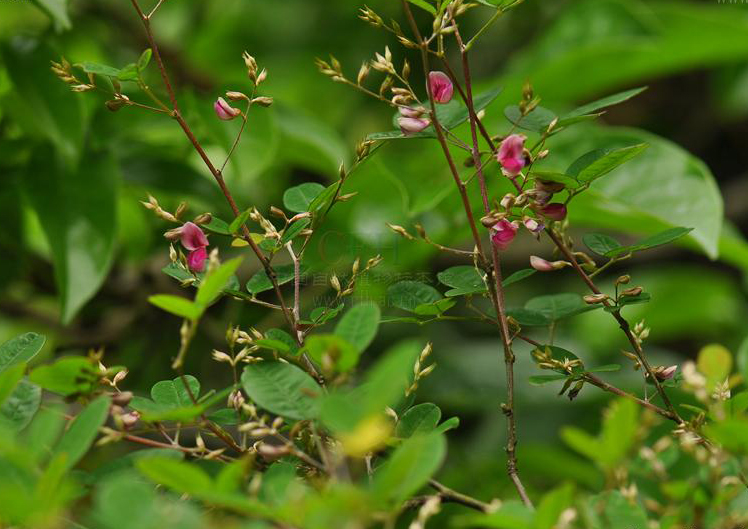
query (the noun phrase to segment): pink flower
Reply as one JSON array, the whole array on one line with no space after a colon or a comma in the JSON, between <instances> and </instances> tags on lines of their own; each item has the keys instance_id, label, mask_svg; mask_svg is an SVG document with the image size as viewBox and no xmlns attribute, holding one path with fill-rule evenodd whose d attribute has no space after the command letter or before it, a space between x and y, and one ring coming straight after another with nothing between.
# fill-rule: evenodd
<instances>
[{"instance_id":1,"label":"pink flower","mask_svg":"<svg viewBox=\"0 0 748 529\"><path fill-rule=\"evenodd\" d=\"M453 93L453 85L449 77L444 73L440 71L431 71L428 76L429 92L434 102L442 104L448 103L452 99Z\"/></svg>"},{"instance_id":2,"label":"pink flower","mask_svg":"<svg viewBox=\"0 0 748 529\"><path fill-rule=\"evenodd\" d=\"M187 257L187 264L191 271L196 272L202 272L205 267L205 262L209 256L205 247L200 247L189 253Z\"/></svg>"},{"instance_id":3,"label":"pink flower","mask_svg":"<svg viewBox=\"0 0 748 529\"><path fill-rule=\"evenodd\" d=\"M516 176L526 164L526 159L524 155L524 143L526 139L525 135L513 134L504 139L500 147L497 155L497 159L502 166L505 172L509 176Z\"/></svg>"},{"instance_id":4,"label":"pink flower","mask_svg":"<svg viewBox=\"0 0 748 529\"><path fill-rule=\"evenodd\" d=\"M187 222L180 228L180 237L182 245L188 250L193 251L199 248L208 246L209 242L203 231L195 224L191 222Z\"/></svg>"},{"instance_id":5,"label":"pink flower","mask_svg":"<svg viewBox=\"0 0 748 529\"><path fill-rule=\"evenodd\" d=\"M219 97L214 104L214 109L219 119L224 120L231 120L235 118L241 114L240 110L230 106L222 97Z\"/></svg>"},{"instance_id":6,"label":"pink flower","mask_svg":"<svg viewBox=\"0 0 748 529\"><path fill-rule=\"evenodd\" d=\"M412 135L422 131L430 125L430 121L426 119L407 117L398 117L398 124L400 127L402 133L406 136Z\"/></svg>"},{"instance_id":7,"label":"pink flower","mask_svg":"<svg viewBox=\"0 0 748 529\"><path fill-rule=\"evenodd\" d=\"M502 219L491 228L491 239L498 249L503 250L507 248L516 235L518 228L515 224L505 219Z\"/></svg>"},{"instance_id":8,"label":"pink flower","mask_svg":"<svg viewBox=\"0 0 748 529\"><path fill-rule=\"evenodd\" d=\"M550 203L539 210L541 214L548 218L552 220L559 221L564 220L567 214L567 209L565 205L561 203Z\"/></svg>"},{"instance_id":9,"label":"pink flower","mask_svg":"<svg viewBox=\"0 0 748 529\"><path fill-rule=\"evenodd\" d=\"M557 261L551 262L537 256L530 256L530 264L532 268L538 271L544 272L548 272L561 269L565 267L570 265L570 263L563 261Z\"/></svg>"},{"instance_id":10,"label":"pink flower","mask_svg":"<svg viewBox=\"0 0 748 529\"><path fill-rule=\"evenodd\" d=\"M528 216L523 218L523 224L527 230L534 234L534 235L538 235L545 227L543 223L538 221L538 220Z\"/></svg>"}]
</instances>

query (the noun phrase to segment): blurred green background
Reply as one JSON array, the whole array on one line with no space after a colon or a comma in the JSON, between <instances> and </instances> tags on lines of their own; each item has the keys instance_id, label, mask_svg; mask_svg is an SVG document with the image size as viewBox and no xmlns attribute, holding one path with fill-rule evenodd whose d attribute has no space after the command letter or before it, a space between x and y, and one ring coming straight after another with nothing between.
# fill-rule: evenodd
<instances>
[{"instance_id":1,"label":"blurred green background","mask_svg":"<svg viewBox=\"0 0 748 529\"><path fill-rule=\"evenodd\" d=\"M653 143L648 153L606 178L572 212L575 235L600 226L628 240L673 225L695 227L694 235L681 245L644 253L609 274L608 280L625 270L654 297L652 302L627 309L630 322L645 318L652 331L647 345L654 365L680 364L708 343L719 342L735 352L748 333L745 274L748 269L748 246L740 233L748 231L748 8L716 1L527 0L492 27L473 53L473 69L480 88L503 86L505 91L486 113L493 134L509 130L501 109L519 100L522 83L529 79L546 106L560 112L616 91L648 84L644 94L609 111L596 126L583 126L552 142L546 168L564 168L578 155L594 147L642 138ZM189 201L191 216L208 210L227 220L229 211L213 182L175 123L165 117L132 109L109 113L98 94L74 94L49 71L49 60L92 61L120 67L135 60L148 44L129 2L116 0L0 0L0 340L30 329L51 338L40 359L105 347L107 364L125 364L131 372L124 386L141 392L169 374L169 364L178 347L178 321L146 303L148 294L180 291L160 270L168 261L168 245L161 235L169 227L138 204L150 192L172 211L181 200ZM225 175L241 207L280 205L283 190L303 182L332 183L340 161L350 161L356 144L369 133L391 128L390 109L318 74L313 60L333 52L353 78L360 64L389 44L397 60L418 58L396 47L394 39L357 19L358 4L349 0L167 0L152 23L186 118L215 160L224 157L239 124L218 122L211 102L227 90L250 90L240 54L247 49L270 74L261 94L276 98L271 109L252 108L247 132ZM330 294L322 284L334 269L345 276L356 256L386 258L351 301L373 299L383 304L387 285L405 277L435 283L436 272L461 263L418 242L403 241L386 229L385 221L407 227L421 222L434 240L469 249L469 236L454 187L435 142L410 141L387 144L351 177L344 190L359 195L337 207L310 247L304 314ZM504 471L503 367L495 329L483 325L443 322L426 327L386 324L365 362L400 340L433 341L437 369L424 383L419 398L437 403L447 415L460 415L461 427L450 433L450 453L441 481L482 498L512 495ZM595 491L604 479L594 465L567 449L557 434L561 425L572 424L597 432L600 405L609 397L588 387L574 402L556 396L557 387L531 387L526 380L535 372L526 347L519 345L517 370L520 467L531 490L545 489L569 477ZM225 381L208 354L221 344L228 323L265 329L283 322L256 307L225 300L209 312L187 366L206 386ZM596 310L556 329L557 343L573 350L591 366L619 361L625 339L610 318ZM584 291L571 272L561 272L509 287L509 305L519 307L536 294ZM529 253L550 257L550 247L523 235L504 256L506 273L526 267ZM611 374L611 381L640 394L643 390L637 373ZM399 1L373 0L368 4L383 16L400 17ZM489 14L481 7L466 16L466 34L478 28ZM490 184L493 196L500 196L503 188L494 170ZM258 267L250 258L240 274L245 281ZM159 77L151 66L148 79L160 93ZM222 257L239 253L221 240ZM386 315L398 315L398 308L383 308Z\"/></svg>"}]
</instances>

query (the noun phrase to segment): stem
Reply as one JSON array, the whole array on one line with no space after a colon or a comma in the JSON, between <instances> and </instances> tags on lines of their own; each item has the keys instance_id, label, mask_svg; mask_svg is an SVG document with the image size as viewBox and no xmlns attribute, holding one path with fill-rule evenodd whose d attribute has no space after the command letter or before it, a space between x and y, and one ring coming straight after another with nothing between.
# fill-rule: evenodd
<instances>
[{"instance_id":1,"label":"stem","mask_svg":"<svg viewBox=\"0 0 748 529\"><path fill-rule=\"evenodd\" d=\"M641 399L614 386L604 381L591 373L585 373L583 376L584 380L603 390L634 401L646 408L651 410L665 418L678 422L678 420L672 416L670 412L646 400Z\"/></svg>"},{"instance_id":2,"label":"stem","mask_svg":"<svg viewBox=\"0 0 748 529\"><path fill-rule=\"evenodd\" d=\"M151 48L172 106L172 115L177 121L187 137L204 162L206 166L215 179L233 212L236 218L241 214L232 195L226 185L221 171L215 167L198 141L189 126L181 115L176 97L162 60L150 26L150 19L143 12L137 0L130 0L141 19ZM284 314L292 330L297 334L297 323L286 304L279 286L276 274L267 258L254 241L246 225L241 225L245 239L261 263L274 288Z\"/></svg>"},{"instance_id":3,"label":"stem","mask_svg":"<svg viewBox=\"0 0 748 529\"><path fill-rule=\"evenodd\" d=\"M514 415L514 381L513 364L515 359L511 347L503 294L500 263L497 248L491 244L495 285L491 284L491 297L499 319L504 355L507 386L507 402L501 407L507 418L507 472L524 504L532 508L532 503L518 475L516 453L516 425ZM435 104L427 82L427 87L431 110L432 120L438 139L458 187L480 258L485 259L481 243L464 183L460 177L451 155L440 123L437 117ZM487 214L490 210L484 176L482 172L479 147L477 142L476 121L469 78L469 69L466 69L466 90L465 99L469 111L473 144L472 151L481 186L481 193L484 209ZM406 0L402 0L403 7L413 32L415 34L421 50L424 78L428 79L429 69L428 44L422 37ZM466 64L465 57L463 53L463 63Z\"/></svg>"},{"instance_id":4,"label":"stem","mask_svg":"<svg viewBox=\"0 0 748 529\"><path fill-rule=\"evenodd\" d=\"M620 310L611 313L615 319L633 347L638 360L643 365L646 372L655 385L658 393L663 401L671 419L679 423L683 422L670 400L660 382L655 375L649 363L645 357L642 349L631 331L628 321L620 314ZM596 294L602 293L592 280L581 267L573 254L560 238L551 229L547 227L546 232L553 242L572 265L575 270L592 292ZM602 302L607 307L612 306L608 299Z\"/></svg>"},{"instance_id":5,"label":"stem","mask_svg":"<svg viewBox=\"0 0 748 529\"><path fill-rule=\"evenodd\" d=\"M457 503L470 508L486 513L491 512L491 505L456 491L446 486L435 480L431 479L429 483L430 486L439 492L439 496L445 501L450 502Z\"/></svg>"}]
</instances>

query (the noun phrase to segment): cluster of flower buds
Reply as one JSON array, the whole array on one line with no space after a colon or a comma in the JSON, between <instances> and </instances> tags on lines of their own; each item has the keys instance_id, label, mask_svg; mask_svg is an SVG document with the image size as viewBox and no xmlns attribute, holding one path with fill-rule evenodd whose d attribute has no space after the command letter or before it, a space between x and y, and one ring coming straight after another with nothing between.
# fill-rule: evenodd
<instances>
[{"instance_id":1,"label":"cluster of flower buds","mask_svg":"<svg viewBox=\"0 0 748 529\"><path fill-rule=\"evenodd\" d=\"M95 89L95 75L91 73L87 74L89 83L86 83L78 80L72 71L72 66L63 56L60 63L51 61L51 70L60 80L69 85L72 91L77 92L87 92Z\"/></svg>"},{"instance_id":2,"label":"cluster of flower buds","mask_svg":"<svg viewBox=\"0 0 748 529\"><path fill-rule=\"evenodd\" d=\"M245 63L247 70L248 76L257 87L267 78L267 72L264 68L258 72L258 66L254 57L250 55L246 50L242 56Z\"/></svg>"},{"instance_id":3,"label":"cluster of flower buds","mask_svg":"<svg viewBox=\"0 0 748 529\"><path fill-rule=\"evenodd\" d=\"M565 358L561 361L553 358L550 348L546 347L541 349L541 348L534 349L531 354L537 363L539 368L544 369L552 369L556 370L560 369L570 374L571 374L574 368L583 366L581 360L577 358L572 359L568 358Z\"/></svg>"},{"instance_id":4,"label":"cluster of flower buds","mask_svg":"<svg viewBox=\"0 0 748 529\"><path fill-rule=\"evenodd\" d=\"M431 353L433 349L432 343L428 342L417 358L413 368L414 376L412 384L406 389L405 394L406 398L417 390L420 379L424 378L430 374L435 368L437 364L433 363L423 368L423 366Z\"/></svg>"}]
</instances>

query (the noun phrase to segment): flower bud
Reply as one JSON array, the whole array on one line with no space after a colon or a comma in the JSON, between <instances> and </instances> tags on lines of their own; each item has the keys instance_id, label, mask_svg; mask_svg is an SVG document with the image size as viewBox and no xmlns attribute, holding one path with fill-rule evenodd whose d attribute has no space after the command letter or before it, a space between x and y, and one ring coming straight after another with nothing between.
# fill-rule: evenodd
<instances>
[{"instance_id":1,"label":"flower bud","mask_svg":"<svg viewBox=\"0 0 748 529\"><path fill-rule=\"evenodd\" d=\"M399 112L403 117L410 118L419 118L425 113L425 109L422 107L406 107L402 106L404 107L399 107Z\"/></svg>"},{"instance_id":2,"label":"flower bud","mask_svg":"<svg viewBox=\"0 0 748 529\"><path fill-rule=\"evenodd\" d=\"M561 269L567 266L570 266L570 263L563 261L557 261L551 262L537 256L530 256L530 264L532 268L538 271L544 272L548 272Z\"/></svg>"},{"instance_id":3,"label":"flower bud","mask_svg":"<svg viewBox=\"0 0 748 529\"><path fill-rule=\"evenodd\" d=\"M275 100L271 97L261 96L253 99L252 102L260 105L264 107L268 107L272 105L274 101Z\"/></svg>"},{"instance_id":4,"label":"flower bud","mask_svg":"<svg viewBox=\"0 0 748 529\"><path fill-rule=\"evenodd\" d=\"M601 303L609 299L609 296L605 294L595 294L589 295L584 296L583 300L588 304L594 304Z\"/></svg>"},{"instance_id":5,"label":"flower bud","mask_svg":"<svg viewBox=\"0 0 748 529\"><path fill-rule=\"evenodd\" d=\"M406 136L412 135L422 131L430 125L430 121L428 119L424 119L404 117L398 117L398 124L400 128L402 133Z\"/></svg>"},{"instance_id":6,"label":"flower bud","mask_svg":"<svg viewBox=\"0 0 748 529\"><path fill-rule=\"evenodd\" d=\"M533 218L526 215L523 219L523 224L527 230L536 235L540 233L544 228L544 224Z\"/></svg>"},{"instance_id":7,"label":"flower bud","mask_svg":"<svg viewBox=\"0 0 748 529\"><path fill-rule=\"evenodd\" d=\"M212 220L212 215L209 213L204 213L202 214L197 216L193 221L195 224L200 225L204 225L209 224Z\"/></svg>"},{"instance_id":8,"label":"flower bud","mask_svg":"<svg viewBox=\"0 0 748 529\"><path fill-rule=\"evenodd\" d=\"M560 221L564 220L567 214L567 209L565 205L561 203L552 203L545 206L540 209L540 213L551 220Z\"/></svg>"},{"instance_id":9,"label":"flower bud","mask_svg":"<svg viewBox=\"0 0 748 529\"><path fill-rule=\"evenodd\" d=\"M231 101L238 101L247 100L249 99L247 95L241 92L235 91L230 91L226 92L226 97Z\"/></svg>"},{"instance_id":10,"label":"flower bud","mask_svg":"<svg viewBox=\"0 0 748 529\"><path fill-rule=\"evenodd\" d=\"M428 89L431 97L435 103L443 104L447 103L452 99L454 87L449 77L444 73L440 71L433 71L429 73L428 80Z\"/></svg>"},{"instance_id":11,"label":"flower bud","mask_svg":"<svg viewBox=\"0 0 748 529\"><path fill-rule=\"evenodd\" d=\"M654 368L653 372L655 376L658 380L663 381L671 379L675 374L677 370L678 366L677 365L673 365L668 367L661 366Z\"/></svg>"},{"instance_id":12,"label":"flower bud","mask_svg":"<svg viewBox=\"0 0 748 529\"><path fill-rule=\"evenodd\" d=\"M630 275L621 275L615 282L615 286L617 286L621 284L628 284L631 278Z\"/></svg>"},{"instance_id":13,"label":"flower bud","mask_svg":"<svg viewBox=\"0 0 748 529\"><path fill-rule=\"evenodd\" d=\"M642 287L635 287L623 291L621 294L623 296L635 296L633 297L639 296L642 292L643 291Z\"/></svg>"},{"instance_id":14,"label":"flower bud","mask_svg":"<svg viewBox=\"0 0 748 529\"><path fill-rule=\"evenodd\" d=\"M240 110L230 106L222 97L219 97L214 104L214 108L215 112L219 119L224 120L231 120L237 117L241 114Z\"/></svg>"}]
</instances>

